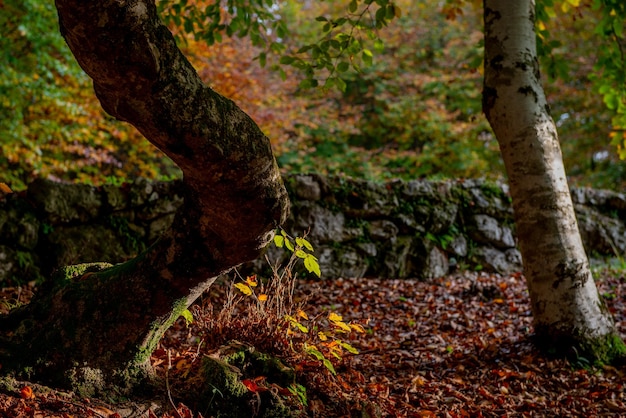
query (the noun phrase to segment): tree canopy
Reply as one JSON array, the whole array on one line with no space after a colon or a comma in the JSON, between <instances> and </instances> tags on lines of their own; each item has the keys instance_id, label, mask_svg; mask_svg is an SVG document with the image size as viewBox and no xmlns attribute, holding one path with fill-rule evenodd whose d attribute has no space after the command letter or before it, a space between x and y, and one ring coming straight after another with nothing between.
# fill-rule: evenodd
<instances>
[{"instance_id":1,"label":"tree canopy","mask_svg":"<svg viewBox=\"0 0 626 418\"><path fill-rule=\"evenodd\" d=\"M161 12L201 75L212 87L234 100L255 119L270 138L282 170L339 173L370 178L463 177L485 176L498 179L503 173L496 142L479 108L482 83L482 32L477 2L450 0L439 9L424 1L367 2L233 1L219 3L184 1L158 2ZM92 183L114 182L136 176L167 178L178 175L178 171L132 128L105 115L92 95L90 83L75 63L57 30L54 9L39 0L20 1L6 0L0 17L9 29L0 44L7 68L0 77L3 94L1 135L3 179L19 190L36 175ZM538 7L540 54L552 113L559 126L567 171L576 184L618 188L624 181L625 163L619 160L623 140L624 64L621 2L599 1L540 2ZM333 87L329 91L305 88L316 83Z\"/></svg>"}]
</instances>

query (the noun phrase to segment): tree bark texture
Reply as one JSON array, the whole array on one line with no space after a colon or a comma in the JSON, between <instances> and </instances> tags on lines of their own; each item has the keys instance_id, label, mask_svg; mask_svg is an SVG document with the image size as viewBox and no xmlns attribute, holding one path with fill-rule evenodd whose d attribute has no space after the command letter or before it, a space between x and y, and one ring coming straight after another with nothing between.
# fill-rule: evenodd
<instances>
[{"instance_id":1,"label":"tree bark texture","mask_svg":"<svg viewBox=\"0 0 626 418\"><path fill-rule=\"evenodd\" d=\"M530 295L536 337L551 348L563 352L569 350L605 361L623 348L610 315L598 294L580 236L563 164L556 127L551 116L541 83L536 48L534 1L484 0L485 47L485 74L483 98L483 108L498 140L508 176L515 217L517 234Z\"/></svg>"},{"instance_id":2,"label":"tree bark texture","mask_svg":"<svg viewBox=\"0 0 626 418\"><path fill-rule=\"evenodd\" d=\"M68 382L68 372L88 374L106 382L113 376L122 377L147 365L150 354L163 333L188 305L209 287L216 276L234 266L257 257L287 215L289 203L268 139L251 119L230 100L219 95L203 84L196 72L177 47L169 30L159 21L154 3L149 0L56 0L60 29L79 64L93 80L94 89L104 109L116 118L131 123L150 141L176 162L182 170L185 201L170 230L153 246L134 260L108 269L82 269L70 271L29 305L0 320L0 328L8 331L0 340L0 362L5 368L24 368L57 381Z\"/></svg>"}]
</instances>

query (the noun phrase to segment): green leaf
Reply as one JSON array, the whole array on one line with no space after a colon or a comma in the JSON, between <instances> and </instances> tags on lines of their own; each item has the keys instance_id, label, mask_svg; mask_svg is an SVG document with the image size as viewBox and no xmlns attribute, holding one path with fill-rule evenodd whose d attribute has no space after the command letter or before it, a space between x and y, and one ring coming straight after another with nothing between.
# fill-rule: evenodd
<instances>
[{"instance_id":1,"label":"green leaf","mask_svg":"<svg viewBox=\"0 0 626 418\"><path fill-rule=\"evenodd\" d=\"M285 242L285 238L281 235L275 235L273 240L275 245L277 248L281 248L284 246Z\"/></svg>"},{"instance_id":2,"label":"green leaf","mask_svg":"<svg viewBox=\"0 0 626 418\"><path fill-rule=\"evenodd\" d=\"M304 260L304 265L308 272L316 274L319 277L321 277L321 272L318 261L315 257L309 254Z\"/></svg>"},{"instance_id":3,"label":"green leaf","mask_svg":"<svg viewBox=\"0 0 626 418\"><path fill-rule=\"evenodd\" d=\"M285 65L289 65L293 63L296 59L292 56L285 55L280 58L279 63Z\"/></svg>"},{"instance_id":4,"label":"green leaf","mask_svg":"<svg viewBox=\"0 0 626 418\"><path fill-rule=\"evenodd\" d=\"M316 359L321 361L325 359L325 358L322 353L318 350L314 348L310 347L307 347L306 349L307 353L311 355L316 358Z\"/></svg>"},{"instance_id":5,"label":"green leaf","mask_svg":"<svg viewBox=\"0 0 626 418\"><path fill-rule=\"evenodd\" d=\"M358 354L359 352L357 349L348 343L342 341L338 341L341 346L349 352L353 354Z\"/></svg>"},{"instance_id":6,"label":"green leaf","mask_svg":"<svg viewBox=\"0 0 626 418\"><path fill-rule=\"evenodd\" d=\"M340 78L336 78L336 85L338 89L342 92L345 92L347 87L347 86L344 80Z\"/></svg>"},{"instance_id":7,"label":"green leaf","mask_svg":"<svg viewBox=\"0 0 626 418\"><path fill-rule=\"evenodd\" d=\"M310 78L305 78L307 79L303 79L299 84L299 87L302 89L307 89L311 88L316 87L318 83L317 80Z\"/></svg>"},{"instance_id":8,"label":"green leaf","mask_svg":"<svg viewBox=\"0 0 626 418\"><path fill-rule=\"evenodd\" d=\"M348 70L350 66L348 62L342 61L336 67L338 72L345 72Z\"/></svg>"},{"instance_id":9,"label":"green leaf","mask_svg":"<svg viewBox=\"0 0 626 418\"><path fill-rule=\"evenodd\" d=\"M377 38L374 42L374 49L378 52L382 52L384 49L384 42L379 38Z\"/></svg>"},{"instance_id":10,"label":"green leaf","mask_svg":"<svg viewBox=\"0 0 626 418\"><path fill-rule=\"evenodd\" d=\"M367 49L363 49L362 54L362 58L366 66L371 66L373 62L373 55L371 51Z\"/></svg>"},{"instance_id":11,"label":"green leaf","mask_svg":"<svg viewBox=\"0 0 626 418\"><path fill-rule=\"evenodd\" d=\"M313 251L313 248L309 241L304 238L300 237L297 237L296 240L296 244L300 247L306 248L307 250L312 251Z\"/></svg>"},{"instance_id":12,"label":"green leaf","mask_svg":"<svg viewBox=\"0 0 626 418\"><path fill-rule=\"evenodd\" d=\"M381 7L375 12L376 26L378 28L382 28L386 23L386 9Z\"/></svg>"},{"instance_id":13,"label":"green leaf","mask_svg":"<svg viewBox=\"0 0 626 418\"><path fill-rule=\"evenodd\" d=\"M617 109L618 105L618 96L615 92L611 92L609 93L604 95L603 100L606 105L608 109L613 110Z\"/></svg>"},{"instance_id":14,"label":"green leaf","mask_svg":"<svg viewBox=\"0 0 626 418\"><path fill-rule=\"evenodd\" d=\"M184 318L186 322L187 326L188 326L193 323L194 320L193 315L189 310L190 309L186 309L182 311L180 316Z\"/></svg>"},{"instance_id":15,"label":"green leaf","mask_svg":"<svg viewBox=\"0 0 626 418\"><path fill-rule=\"evenodd\" d=\"M323 363L326 368L334 375L336 375L336 372L333 365L332 364L329 359L324 358Z\"/></svg>"}]
</instances>

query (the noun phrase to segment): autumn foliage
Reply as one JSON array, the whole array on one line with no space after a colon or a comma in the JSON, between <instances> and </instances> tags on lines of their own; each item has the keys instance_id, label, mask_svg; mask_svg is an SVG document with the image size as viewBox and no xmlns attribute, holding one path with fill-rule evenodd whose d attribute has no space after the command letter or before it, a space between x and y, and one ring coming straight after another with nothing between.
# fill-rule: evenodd
<instances>
[{"instance_id":1,"label":"autumn foliage","mask_svg":"<svg viewBox=\"0 0 626 418\"><path fill-rule=\"evenodd\" d=\"M481 112L482 60L480 3L451 1L435 9L430 2L401 0L393 2L399 13L388 26L375 31L378 41L359 34L363 47L373 52L373 60L356 60L360 73L338 65L346 91L302 89L303 74L291 65L279 65L282 53L293 53L299 46L317 41L327 20L317 21L311 17L340 18L347 12L343 3L313 2L304 7L296 1L286 2L277 14L291 32L279 39L275 33L267 35L280 54L256 45L250 37L229 36L224 31L221 42L208 45L172 23L171 29L178 35L183 49L207 85L233 100L256 121L271 140L280 165L286 171L333 173L377 179L388 178L503 176L497 144ZM114 121L102 111L86 76L78 68L55 28L53 7L41 5L39 0L23 2L7 0L0 14L0 21L8 30L0 45L8 66L0 77L0 88L4 92L0 107L9 117L0 120L0 165L10 186L19 191L36 176L92 183L119 182L132 177L169 178L179 175L177 169L129 125ZM592 76L601 41L593 34L603 15L584 1L575 6L546 8L539 26L545 85L560 132L567 170L578 184L616 187L623 179L625 169L609 136L619 143L616 132L611 133L611 112L603 103L608 99L599 94L589 94L598 80ZM348 55L336 62L353 63ZM194 2L187 2L186 10L193 10ZM323 85L325 74L318 75Z\"/></svg>"}]
</instances>

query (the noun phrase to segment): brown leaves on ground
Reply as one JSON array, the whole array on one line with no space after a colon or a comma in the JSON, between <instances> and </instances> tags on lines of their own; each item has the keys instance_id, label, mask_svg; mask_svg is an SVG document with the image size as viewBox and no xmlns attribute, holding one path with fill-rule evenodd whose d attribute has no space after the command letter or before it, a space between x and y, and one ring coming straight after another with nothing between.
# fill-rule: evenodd
<instances>
[{"instance_id":1,"label":"brown leaves on ground","mask_svg":"<svg viewBox=\"0 0 626 418\"><path fill-rule=\"evenodd\" d=\"M305 310L309 316L326 315L331 311L342 315L345 320L369 324L366 334L353 333L350 343L361 351L356 355L346 355L334 365L339 375L334 377L316 361L302 361L297 365L298 381L307 387L308 404L306 415L318 417L341 417L364 412L390 417L520 417L549 416L573 417L626 416L626 369L607 366L601 370L579 368L586 359L577 359L578 364L548 358L537 351L531 343L532 321L524 278L519 274L504 276L473 273L462 273L426 283L413 280L347 279L299 282L295 300L307 300ZM97 404L100 411L83 400L67 399L56 393L38 394L24 400L19 390L0 396L0 417L61 417L118 416L200 417L176 400L178 416L166 401L159 407L125 407ZM192 373L202 350L193 325L188 329L182 319L170 330L153 356L153 363L161 375L167 370L172 393L176 393ZM626 337L626 277L605 270L598 284L599 291L606 299L622 337ZM207 298L223 298L223 289L216 287ZM132 415L142 410L144 415Z\"/></svg>"}]
</instances>

